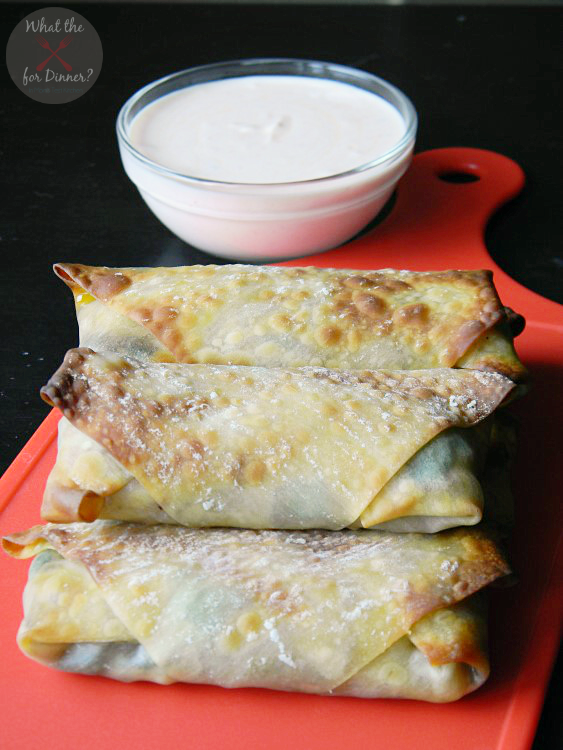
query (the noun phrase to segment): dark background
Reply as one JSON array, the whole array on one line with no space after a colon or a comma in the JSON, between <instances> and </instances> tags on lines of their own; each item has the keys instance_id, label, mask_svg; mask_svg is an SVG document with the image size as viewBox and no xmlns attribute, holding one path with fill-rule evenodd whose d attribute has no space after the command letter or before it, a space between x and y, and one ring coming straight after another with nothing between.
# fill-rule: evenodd
<instances>
[{"instance_id":1,"label":"dark background","mask_svg":"<svg viewBox=\"0 0 563 750\"><path fill-rule=\"evenodd\" d=\"M1 293L0 380L0 471L6 468L49 410L39 400L37 393L77 339L71 295L51 271L52 262L61 260L104 265L168 265L217 261L177 240L150 213L121 168L113 129L120 104L142 85L171 72L199 64L243 57L300 57L327 60L359 67L391 81L411 97L421 117L416 151L445 146L471 146L499 151L517 161L527 173L525 192L496 215L487 229L487 246L498 264L522 284L563 303L563 258L557 256L562 236L563 154L561 8L462 7L171 5L154 5L74 5L96 27L102 42L105 60L98 81L85 96L69 104L49 105L32 101L15 87L4 68L1 80L3 199L0 204ZM563 747L561 680L552 684L534 749ZM7 4L1 6L4 44L17 22L41 5Z\"/></svg>"}]
</instances>

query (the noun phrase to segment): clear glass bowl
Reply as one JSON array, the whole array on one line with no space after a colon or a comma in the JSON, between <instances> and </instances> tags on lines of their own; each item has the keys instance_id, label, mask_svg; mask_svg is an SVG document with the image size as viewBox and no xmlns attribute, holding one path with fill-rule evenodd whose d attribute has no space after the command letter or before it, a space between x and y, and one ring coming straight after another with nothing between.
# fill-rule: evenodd
<instances>
[{"instance_id":1,"label":"clear glass bowl","mask_svg":"<svg viewBox=\"0 0 563 750\"><path fill-rule=\"evenodd\" d=\"M252 59L201 66L172 74L142 88L124 104L117 118L117 136L124 169L154 214L177 236L196 247L226 258L248 261L269 261L300 256L336 247L356 234L378 214L409 165L414 147L417 125L416 111L410 101L400 90L376 76L353 68L325 62L290 59ZM258 184L223 182L198 178L175 172L147 158L133 146L129 138L132 122L142 109L161 97L195 84L248 75L289 75L328 79L353 85L378 95L394 106L403 117L406 127L404 135L393 148L375 159L352 170L322 178L296 182Z\"/></svg>"}]
</instances>

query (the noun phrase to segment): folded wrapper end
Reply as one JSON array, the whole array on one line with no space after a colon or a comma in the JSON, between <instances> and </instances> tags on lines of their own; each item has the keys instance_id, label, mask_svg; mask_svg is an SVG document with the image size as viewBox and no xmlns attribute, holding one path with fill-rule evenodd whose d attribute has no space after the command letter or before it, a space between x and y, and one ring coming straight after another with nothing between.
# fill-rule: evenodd
<instances>
[{"instance_id":1,"label":"folded wrapper end","mask_svg":"<svg viewBox=\"0 0 563 750\"><path fill-rule=\"evenodd\" d=\"M360 695L364 697L399 697L438 703L455 701L481 687L491 673L487 652L487 604L485 592L478 592L462 602L430 613L415 624L409 633L333 692L336 695ZM373 694L373 685L380 683L379 694Z\"/></svg>"},{"instance_id":2,"label":"folded wrapper end","mask_svg":"<svg viewBox=\"0 0 563 750\"><path fill-rule=\"evenodd\" d=\"M65 282L65 283L73 292L77 291L81 288L79 284L75 282L70 273L68 273L65 267L70 264L59 263L55 263L52 267L55 274L58 278Z\"/></svg>"},{"instance_id":3,"label":"folded wrapper end","mask_svg":"<svg viewBox=\"0 0 563 750\"><path fill-rule=\"evenodd\" d=\"M504 306L504 312L506 316L507 323L510 329L512 336L515 338L521 334L525 330L526 322L524 316L518 313L508 306Z\"/></svg>"},{"instance_id":4,"label":"folded wrapper end","mask_svg":"<svg viewBox=\"0 0 563 750\"><path fill-rule=\"evenodd\" d=\"M18 532L2 537L1 541L2 547L7 554L17 559L26 559L35 556L45 549L50 546L43 536L44 526L37 525L23 532Z\"/></svg>"},{"instance_id":5,"label":"folded wrapper end","mask_svg":"<svg viewBox=\"0 0 563 750\"><path fill-rule=\"evenodd\" d=\"M79 264L65 263L57 263L53 265L53 272L75 293L86 292L99 299L105 301L129 285L130 281L123 273L107 267L90 267Z\"/></svg>"},{"instance_id":6,"label":"folded wrapper end","mask_svg":"<svg viewBox=\"0 0 563 750\"><path fill-rule=\"evenodd\" d=\"M490 545L490 550L494 549L499 557L504 563L504 568L502 574L489 581L486 588L497 589L509 588L519 583L519 575L513 570L511 556L507 547L508 541L506 528L498 524L495 520L486 518L473 528L487 538Z\"/></svg>"},{"instance_id":7,"label":"folded wrapper end","mask_svg":"<svg viewBox=\"0 0 563 750\"><path fill-rule=\"evenodd\" d=\"M59 523L67 523L76 521L93 522L102 515L106 499L92 491L83 489L66 487L50 477L47 481L40 512L42 518Z\"/></svg>"},{"instance_id":8,"label":"folded wrapper end","mask_svg":"<svg viewBox=\"0 0 563 750\"><path fill-rule=\"evenodd\" d=\"M85 292L102 301L106 302L131 284L131 279L122 270L105 267L91 267L80 264L64 263L57 263L52 266L55 273L74 293Z\"/></svg>"},{"instance_id":9,"label":"folded wrapper end","mask_svg":"<svg viewBox=\"0 0 563 750\"><path fill-rule=\"evenodd\" d=\"M68 522L77 521L92 522L100 516L104 507L105 499L92 491L76 488L66 487L50 477L48 478L41 509L41 516L55 522ZM59 369L47 385L41 388L40 395L43 401L52 407L57 408L67 417L72 415L75 403L80 396L76 381L70 372ZM72 353L69 360L75 363L84 359L84 355L93 351L76 349Z\"/></svg>"},{"instance_id":10,"label":"folded wrapper end","mask_svg":"<svg viewBox=\"0 0 563 750\"><path fill-rule=\"evenodd\" d=\"M517 386L504 399L500 405L504 406L527 393L529 389L530 374L528 370L518 358L514 345L514 339L525 329L525 317L504 306L501 311L503 316L491 330L486 330L470 345L464 351L457 362L456 367L500 373L511 380Z\"/></svg>"},{"instance_id":11,"label":"folded wrapper end","mask_svg":"<svg viewBox=\"0 0 563 750\"><path fill-rule=\"evenodd\" d=\"M64 416L70 419L74 414L75 408L80 399L84 399L87 386L77 375L80 367L88 357L96 353L91 349L82 347L69 350L65 355L63 362L45 386L40 389L40 396L45 403L60 410Z\"/></svg>"}]
</instances>

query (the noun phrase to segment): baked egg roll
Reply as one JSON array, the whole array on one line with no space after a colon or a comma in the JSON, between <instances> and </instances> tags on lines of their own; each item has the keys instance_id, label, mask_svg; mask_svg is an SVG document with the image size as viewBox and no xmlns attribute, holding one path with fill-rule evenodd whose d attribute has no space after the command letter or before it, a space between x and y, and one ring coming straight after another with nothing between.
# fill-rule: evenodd
<instances>
[{"instance_id":1,"label":"baked egg roll","mask_svg":"<svg viewBox=\"0 0 563 750\"><path fill-rule=\"evenodd\" d=\"M176 526L97 521L91 524L48 525L3 539L6 552L20 559L36 555L24 594L24 617L17 638L23 653L43 664L67 671L103 675L125 681L184 682L213 684L228 687L256 687L337 695L410 698L431 701L452 701L481 686L488 674L484 612L473 594L510 571L492 540L481 530L459 529L431 535L390 533L377 531L295 532L218 529L188 529Z\"/></svg>"},{"instance_id":2,"label":"baked egg roll","mask_svg":"<svg viewBox=\"0 0 563 750\"><path fill-rule=\"evenodd\" d=\"M55 272L70 287L74 295L80 332L80 345L104 352L115 352L145 360L275 367L323 366L333 369L414 369L461 367L501 372L515 381L523 380L526 372L512 344L515 316L502 307L489 271L412 272L388 269L373 271L233 265L216 265L157 268L110 268L61 263L54 265Z\"/></svg>"},{"instance_id":3,"label":"baked egg roll","mask_svg":"<svg viewBox=\"0 0 563 750\"><path fill-rule=\"evenodd\" d=\"M483 493L478 477L485 462L493 423L487 419L515 385L499 373L470 370L442 369L415 371L335 371L319 368L291 369L141 362L116 355L101 355L87 349L70 350L58 371L42 390L44 400L62 410L57 461L47 483L42 510L45 520L61 522L105 518L151 523L254 528L317 528L374 527L384 524L385 530L434 532L444 528L477 523L482 517Z\"/></svg>"}]
</instances>

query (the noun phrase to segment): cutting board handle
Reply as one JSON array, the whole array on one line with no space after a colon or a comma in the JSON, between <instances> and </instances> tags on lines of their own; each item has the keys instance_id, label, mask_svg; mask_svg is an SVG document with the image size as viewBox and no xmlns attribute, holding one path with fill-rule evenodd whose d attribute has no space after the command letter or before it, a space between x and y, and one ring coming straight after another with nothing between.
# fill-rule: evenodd
<instances>
[{"instance_id":1,"label":"cutting board handle","mask_svg":"<svg viewBox=\"0 0 563 750\"><path fill-rule=\"evenodd\" d=\"M491 215L501 206L520 192L525 182L524 172L515 162L497 153L472 148L449 148L424 152L416 156L411 167L400 184L395 205L389 218L362 240L368 244L372 238L377 244L390 241L396 246L401 242L408 242L411 254L431 252L434 257L447 253L451 258L457 246L472 247L472 264L476 263L480 255L484 264L491 261L483 243L485 226ZM474 181L462 182L450 181L457 175Z\"/></svg>"}]
</instances>

